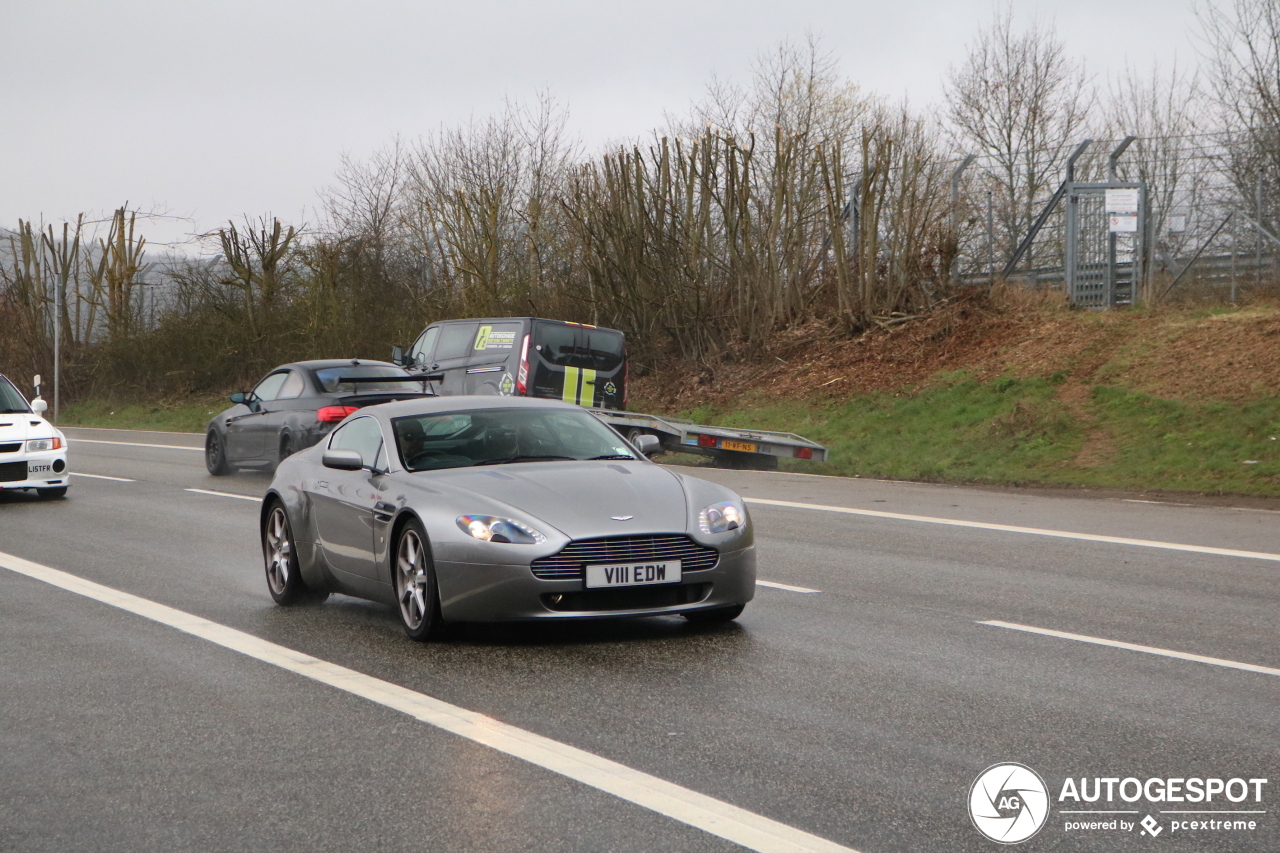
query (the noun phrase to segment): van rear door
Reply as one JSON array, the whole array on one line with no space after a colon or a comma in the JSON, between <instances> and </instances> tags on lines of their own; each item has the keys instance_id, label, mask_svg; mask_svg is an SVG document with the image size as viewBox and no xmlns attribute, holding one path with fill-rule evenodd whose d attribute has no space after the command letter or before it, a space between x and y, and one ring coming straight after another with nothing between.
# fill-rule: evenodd
<instances>
[{"instance_id":1,"label":"van rear door","mask_svg":"<svg viewBox=\"0 0 1280 853\"><path fill-rule=\"evenodd\" d=\"M558 399L584 406L615 409L621 409L625 398L626 352L625 337L618 331L585 325L543 320L535 320L532 334L530 358L530 396Z\"/></svg>"}]
</instances>

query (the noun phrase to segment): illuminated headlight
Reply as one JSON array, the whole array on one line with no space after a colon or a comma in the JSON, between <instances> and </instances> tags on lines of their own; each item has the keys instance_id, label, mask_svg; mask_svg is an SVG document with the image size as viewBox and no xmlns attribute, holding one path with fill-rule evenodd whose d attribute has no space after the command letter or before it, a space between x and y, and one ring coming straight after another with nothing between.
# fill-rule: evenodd
<instances>
[{"instance_id":1,"label":"illuminated headlight","mask_svg":"<svg viewBox=\"0 0 1280 853\"><path fill-rule=\"evenodd\" d=\"M711 505L700 511L699 518L699 528L705 534L723 533L744 527L746 522L745 511L736 503L732 501L723 501Z\"/></svg>"},{"instance_id":2,"label":"illuminated headlight","mask_svg":"<svg viewBox=\"0 0 1280 853\"><path fill-rule=\"evenodd\" d=\"M27 452L38 452L62 449L62 440L56 436L52 438L34 439L26 441L26 448Z\"/></svg>"},{"instance_id":3,"label":"illuminated headlight","mask_svg":"<svg viewBox=\"0 0 1280 853\"><path fill-rule=\"evenodd\" d=\"M457 518L456 522L460 529L477 539L498 543L519 544L539 544L546 541L546 537L539 531L512 519L498 517L475 515L465 515Z\"/></svg>"}]
</instances>

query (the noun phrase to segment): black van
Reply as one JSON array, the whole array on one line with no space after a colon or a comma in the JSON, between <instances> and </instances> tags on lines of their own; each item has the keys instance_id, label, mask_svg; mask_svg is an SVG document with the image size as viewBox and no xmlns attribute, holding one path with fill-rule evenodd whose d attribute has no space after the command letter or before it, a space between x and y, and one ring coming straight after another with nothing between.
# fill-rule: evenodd
<instances>
[{"instance_id":1,"label":"black van","mask_svg":"<svg viewBox=\"0 0 1280 853\"><path fill-rule=\"evenodd\" d=\"M404 355L392 355L398 364L441 377L430 384L437 395L489 394L551 398L590 407L623 410L626 404L627 356L625 336L619 331L578 323L523 317L440 321L428 326Z\"/></svg>"}]
</instances>

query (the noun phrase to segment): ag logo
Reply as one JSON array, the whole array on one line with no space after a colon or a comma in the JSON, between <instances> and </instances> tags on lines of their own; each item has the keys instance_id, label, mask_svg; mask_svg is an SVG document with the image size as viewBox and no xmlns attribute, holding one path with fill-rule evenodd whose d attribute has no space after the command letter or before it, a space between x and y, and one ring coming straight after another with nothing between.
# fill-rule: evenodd
<instances>
[{"instance_id":1,"label":"ag logo","mask_svg":"<svg viewBox=\"0 0 1280 853\"><path fill-rule=\"evenodd\" d=\"M604 387L605 393L611 396L616 393L617 389L613 382L609 381Z\"/></svg>"},{"instance_id":2,"label":"ag logo","mask_svg":"<svg viewBox=\"0 0 1280 853\"><path fill-rule=\"evenodd\" d=\"M514 383L509 373L504 373L499 385L500 393L505 396L510 396L514 388Z\"/></svg>"},{"instance_id":3,"label":"ag logo","mask_svg":"<svg viewBox=\"0 0 1280 853\"><path fill-rule=\"evenodd\" d=\"M1046 784L1037 773L1024 765L1013 763L992 765L976 778L970 789L968 807L973 824L987 838L1003 844L1015 844L1031 838L1042 828L1048 818L1049 800Z\"/></svg>"}]
</instances>

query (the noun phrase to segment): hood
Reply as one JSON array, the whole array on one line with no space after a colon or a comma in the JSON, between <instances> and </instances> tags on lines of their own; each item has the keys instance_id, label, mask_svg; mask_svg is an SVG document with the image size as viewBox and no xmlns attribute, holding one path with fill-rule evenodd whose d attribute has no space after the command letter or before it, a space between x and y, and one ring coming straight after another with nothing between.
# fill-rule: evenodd
<instances>
[{"instance_id":1,"label":"hood","mask_svg":"<svg viewBox=\"0 0 1280 853\"><path fill-rule=\"evenodd\" d=\"M55 433L51 425L37 415L30 413L19 413L17 414L0 414L0 443L22 441L33 438L44 438L53 436Z\"/></svg>"},{"instance_id":2,"label":"hood","mask_svg":"<svg viewBox=\"0 0 1280 853\"><path fill-rule=\"evenodd\" d=\"M675 476L661 467L647 462L605 461L573 461L526 463L440 470L406 475L425 488L454 493L452 503L460 514L502 514L508 507L548 523L572 539L638 533L685 533L689 524L684 488ZM627 521L614 521L611 516L634 516Z\"/></svg>"}]
</instances>

